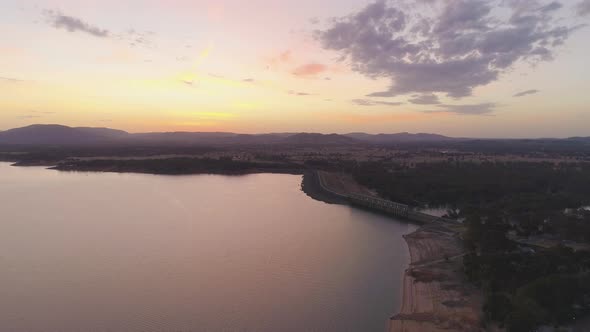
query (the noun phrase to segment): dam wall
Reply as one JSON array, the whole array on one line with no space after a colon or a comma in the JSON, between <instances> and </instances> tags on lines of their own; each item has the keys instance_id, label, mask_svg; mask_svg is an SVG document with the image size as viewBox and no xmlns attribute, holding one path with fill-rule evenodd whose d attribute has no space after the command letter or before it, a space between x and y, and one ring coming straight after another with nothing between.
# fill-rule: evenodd
<instances>
[{"instance_id":1,"label":"dam wall","mask_svg":"<svg viewBox=\"0 0 590 332\"><path fill-rule=\"evenodd\" d=\"M341 201L370 210L408 220L420 224L425 224L437 222L456 223L458 222L455 220L434 216L418 211L414 208L408 205L395 202L388 200L366 195L352 193L348 194L340 193L330 188L326 184L321 175L317 172L313 172L313 177L319 189L328 195Z\"/></svg>"}]
</instances>

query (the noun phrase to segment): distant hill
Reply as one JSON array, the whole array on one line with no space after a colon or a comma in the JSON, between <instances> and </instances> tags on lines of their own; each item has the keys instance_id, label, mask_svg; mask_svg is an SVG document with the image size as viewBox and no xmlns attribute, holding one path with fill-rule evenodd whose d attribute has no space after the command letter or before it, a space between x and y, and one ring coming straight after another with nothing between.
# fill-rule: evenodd
<instances>
[{"instance_id":1,"label":"distant hill","mask_svg":"<svg viewBox=\"0 0 590 332\"><path fill-rule=\"evenodd\" d=\"M75 145L97 143L121 139L128 137L128 133L124 131L105 128L93 128L83 127L75 128L59 125L32 125L30 126L7 130L0 133L0 143L11 144L70 144Z\"/></svg>"},{"instance_id":2,"label":"distant hill","mask_svg":"<svg viewBox=\"0 0 590 332\"><path fill-rule=\"evenodd\" d=\"M0 133L0 144L29 144L52 145L81 145L107 143L112 144L170 144L174 145L197 144L283 144L306 145L330 145L359 143L355 138L337 134L293 133L249 134L241 134L226 132L163 132L141 133L132 134L124 131L105 128L71 127L60 125L32 125L25 127L7 130Z\"/></svg>"},{"instance_id":3,"label":"distant hill","mask_svg":"<svg viewBox=\"0 0 590 332\"><path fill-rule=\"evenodd\" d=\"M428 133L419 133L369 134L360 132L347 134L291 133L245 134L226 132L168 132L128 133L124 131L106 128L74 127L69 127L61 125L32 125L26 127L0 131L0 144L80 145L94 144L161 145L226 145L265 144L314 145L346 145L363 143L380 144L415 143L433 143L459 141L463 139ZM590 141L590 138L570 138L569 141Z\"/></svg>"},{"instance_id":4,"label":"distant hill","mask_svg":"<svg viewBox=\"0 0 590 332\"><path fill-rule=\"evenodd\" d=\"M163 133L154 132L152 133L145 133L131 134L129 138L133 141L138 142L147 142L170 143L181 143L179 144L188 143L211 143L223 141L233 141L238 134L223 132L161 132Z\"/></svg>"},{"instance_id":5,"label":"distant hill","mask_svg":"<svg viewBox=\"0 0 590 332\"><path fill-rule=\"evenodd\" d=\"M586 142L590 143L590 137L572 137L568 138L568 140L573 141L577 141Z\"/></svg>"},{"instance_id":6,"label":"distant hill","mask_svg":"<svg viewBox=\"0 0 590 332\"><path fill-rule=\"evenodd\" d=\"M135 142L166 144L166 143L175 144L262 144L279 143L285 137L284 134L259 134L255 135L247 134L240 134L225 132L170 132L168 133L142 133L130 135L130 141Z\"/></svg>"},{"instance_id":7,"label":"distant hill","mask_svg":"<svg viewBox=\"0 0 590 332\"><path fill-rule=\"evenodd\" d=\"M95 127L75 127L74 129L82 133L90 135L94 135L98 137L109 138L125 138L130 135L128 132L121 130L107 128Z\"/></svg>"},{"instance_id":8,"label":"distant hill","mask_svg":"<svg viewBox=\"0 0 590 332\"><path fill-rule=\"evenodd\" d=\"M360 142L354 138L336 134L329 134L307 133L298 133L284 138L279 142L286 144L295 144L300 145L304 144L311 145L337 145L354 144Z\"/></svg>"},{"instance_id":9,"label":"distant hill","mask_svg":"<svg viewBox=\"0 0 590 332\"><path fill-rule=\"evenodd\" d=\"M405 132L404 133L384 134L377 134L375 135L363 133L351 133L343 135L349 137L359 140L375 143L385 143L408 142L425 142L442 141L455 140L457 139L441 135L436 134L422 133L413 134Z\"/></svg>"}]
</instances>

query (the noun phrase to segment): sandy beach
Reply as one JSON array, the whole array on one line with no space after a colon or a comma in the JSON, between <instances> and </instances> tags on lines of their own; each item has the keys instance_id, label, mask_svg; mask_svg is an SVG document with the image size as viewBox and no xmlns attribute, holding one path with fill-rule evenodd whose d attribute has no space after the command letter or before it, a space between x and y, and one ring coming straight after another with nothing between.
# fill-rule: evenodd
<instances>
[{"instance_id":1,"label":"sandy beach","mask_svg":"<svg viewBox=\"0 0 590 332\"><path fill-rule=\"evenodd\" d=\"M424 225L415 232L404 236L409 248L411 259L410 267L405 271L403 286L403 298L401 312L391 318L389 332L468 331L483 331L480 325L482 299L480 291L466 281L461 269L463 253L456 226L437 224Z\"/></svg>"}]
</instances>

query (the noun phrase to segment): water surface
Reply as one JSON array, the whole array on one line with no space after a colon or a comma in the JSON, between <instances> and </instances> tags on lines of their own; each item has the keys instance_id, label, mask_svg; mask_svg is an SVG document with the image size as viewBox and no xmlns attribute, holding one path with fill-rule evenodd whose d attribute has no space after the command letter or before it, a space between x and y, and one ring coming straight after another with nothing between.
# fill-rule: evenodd
<instances>
[{"instance_id":1,"label":"water surface","mask_svg":"<svg viewBox=\"0 0 590 332\"><path fill-rule=\"evenodd\" d=\"M35 167L13 167L0 162L0 331L118 331L384 331L389 317L399 309L401 297L402 274L408 263L407 249L401 235L413 230L414 226L350 207L322 203L308 197L300 190L301 176L269 174L238 176L199 175L193 176L161 176L136 174L66 173Z\"/></svg>"}]
</instances>

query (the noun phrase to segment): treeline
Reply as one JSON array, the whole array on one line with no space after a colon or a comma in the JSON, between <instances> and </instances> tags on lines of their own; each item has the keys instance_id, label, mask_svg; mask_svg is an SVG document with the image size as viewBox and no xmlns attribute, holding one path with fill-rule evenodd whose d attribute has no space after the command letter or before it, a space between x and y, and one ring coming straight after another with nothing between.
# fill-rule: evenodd
<instances>
[{"instance_id":1,"label":"treeline","mask_svg":"<svg viewBox=\"0 0 590 332\"><path fill-rule=\"evenodd\" d=\"M484 312L488 323L493 321L513 332L529 332L541 325L563 326L590 312L590 252L576 251L562 245L549 249L526 246L515 242L507 236L548 236L562 240L566 239L590 243L590 212L580 207L590 206L590 165L581 163L552 164L548 163L426 163L409 167L392 163L374 162L360 164L353 171L355 178L361 183L375 189L383 196L395 201L415 205L441 205L449 207L450 215L464 220L465 229L462 236L467 253L463 260L465 273L469 279L483 289L485 296Z\"/></svg>"},{"instance_id":2,"label":"treeline","mask_svg":"<svg viewBox=\"0 0 590 332\"><path fill-rule=\"evenodd\" d=\"M69 161L59 164L56 169L67 171L99 171L122 172L138 172L142 173L174 175L187 174L215 173L224 174L237 174L246 173L254 171L262 171L275 172L273 171L287 172L291 171L296 172L301 170L301 166L295 164L283 163L266 163L243 161L235 161L230 158L221 158L217 159L207 158L167 158L165 159L102 159L82 161Z\"/></svg>"},{"instance_id":3,"label":"treeline","mask_svg":"<svg viewBox=\"0 0 590 332\"><path fill-rule=\"evenodd\" d=\"M396 164L375 162L361 164L353 169L353 174L359 182L378 191L382 196L395 201L411 205L432 205L447 206L452 210L473 211L485 215L492 211L497 211L506 222L515 225L514 229L520 237L545 233L558 234L567 239L590 242L590 213L580 210L567 214L563 211L590 205L590 163L565 163L561 164L520 162L510 163L430 163L418 164L412 168Z\"/></svg>"},{"instance_id":4,"label":"treeline","mask_svg":"<svg viewBox=\"0 0 590 332\"><path fill-rule=\"evenodd\" d=\"M472 212L465 222L467 227L463 238L467 252L464 258L464 269L468 279L482 288L486 297L483 309L487 320L496 322L514 332L529 332L541 325L558 326L572 322L590 312L590 251L574 251L570 248L563 246L546 249L523 248L508 239L505 232L510 228L497 214L484 217Z\"/></svg>"},{"instance_id":5,"label":"treeline","mask_svg":"<svg viewBox=\"0 0 590 332\"><path fill-rule=\"evenodd\" d=\"M408 204L417 203L445 205L484 205L503 200L529 201L537 207L546 208L551 210L579 206L590 199L590 164L561 164L521 162L502 163L494 162L481 163L459 162L425 163L416 165L412 168L392 163L372 162L361 164L353 170L354 176L359 182L376 189L385 197ZM515 202L510 210L522 210L522 202Z\"/></svg>"}]
</instances>

